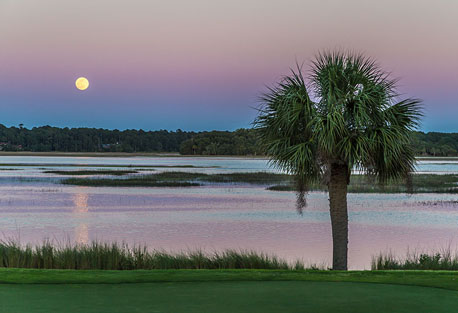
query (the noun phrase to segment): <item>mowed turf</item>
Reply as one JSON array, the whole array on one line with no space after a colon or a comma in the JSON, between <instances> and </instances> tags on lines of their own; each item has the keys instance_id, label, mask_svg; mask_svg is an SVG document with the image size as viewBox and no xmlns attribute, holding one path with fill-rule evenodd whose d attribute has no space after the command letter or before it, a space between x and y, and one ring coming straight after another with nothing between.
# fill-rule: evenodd
<instances>
[{"instance_id":1,"label":"mowed turf","mask_svg":"<svg viewBox=\"0 0 458 313\"><path fill-rule=\"evenodd\" d=\"M417 312L458 312L458 292L444 289L425 287L381 284L363 283L292 281L221 281L217 282L178 282L115 284L13 284L0 284L0 313L53 312L111 312L247 312Z\"/></svg>"},{"instance_id":2,"label":"mowed turf","mask_svg":"<svg viewBox=\"0 0 458 313\"><path fill-rule=\"evenodd\" d=\"M121 271L97 270L47 270L0 268L0 313L55 312L236 312L419 312L458 312L458 273L453 271L352 271L348 272L330 271L254 270L151 270Z\"/></svg>"}]
</instances>

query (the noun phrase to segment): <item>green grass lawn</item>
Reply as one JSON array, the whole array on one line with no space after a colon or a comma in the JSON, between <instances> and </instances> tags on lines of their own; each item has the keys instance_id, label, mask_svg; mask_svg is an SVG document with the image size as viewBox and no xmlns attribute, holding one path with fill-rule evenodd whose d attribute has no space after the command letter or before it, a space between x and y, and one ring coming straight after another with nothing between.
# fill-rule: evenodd
<instances>
[{"instance_id":1,"label":"green grass lawn","mask_svg":"<svg viewBox=\"0 0 458 313\"><path fill-rule=\"evenodd\" d=\"M360 271L344 272L322 271L244 270L194 270L108 271L36 270L30 269L0 269L0 313L16 312L212 312L435 312L458 312L458 272L436 271Z\"/></svg>"},{"instance_id":2,"label":"green grass lawn","mask_svg":"<svg viewBox=\"0 0 458 313\"><path fill-rule=\"evenodd\" d=\"M363 283L292 281L221 281L219 282L181 282L118 284L97 284L43 285L39 284L15 285L0 285L0 313L50 312L99 312L243 312L414 312L455 312L458 307L458 292L443 289L422 287Z\"/></svg>"}]
</instances>

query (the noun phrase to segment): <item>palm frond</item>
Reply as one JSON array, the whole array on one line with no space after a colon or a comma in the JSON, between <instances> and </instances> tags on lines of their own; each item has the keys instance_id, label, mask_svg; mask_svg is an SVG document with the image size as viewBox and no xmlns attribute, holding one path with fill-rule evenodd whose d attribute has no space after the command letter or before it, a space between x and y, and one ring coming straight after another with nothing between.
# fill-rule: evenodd
<instances>
[{"instance_id":1,"label":"palm frond","mask_svg":"<svg viewBox=\"0 0 458 313\"><path fill-rule=\"evenodd\" d=\"M338 51L319 53L313 62L310 75L306 81L300 68L285 77L275 86L270 88L261 98L262 104L255 125L259 132L265 150L273 165L297 176L299 194L304 194L306 184L318 181L331 164L336 163L346 164L350 169L355 168L377 177L381 183L391 179L407 178L414 169L414 156L410 141L412 131L418 127L422 115L421 108L421 101L417 99L395 100L400 96L396 90L397 79L390 78L390 74L382 70L376 61L361 54Z\"/></svg>"}]
</instances>

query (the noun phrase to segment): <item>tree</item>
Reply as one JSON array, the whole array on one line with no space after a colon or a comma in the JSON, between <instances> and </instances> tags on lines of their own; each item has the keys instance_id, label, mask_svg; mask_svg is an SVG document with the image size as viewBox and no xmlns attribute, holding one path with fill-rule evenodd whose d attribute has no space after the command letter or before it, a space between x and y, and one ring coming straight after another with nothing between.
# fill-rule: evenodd
<instances>
[{"instance_id":1,"label":"tree","mask_svg":"<svg viewBox=\"0 0 458 313\"><path fill-rule=\"evenodd\" d=\"M333 270L347 270L348 231L347 190L352 169L357 169L383 183L392 179L405 179L409 182L409 175L414 169L414 155L410 140L411 133L418 125L421 115L421 102L416 99L406 99L399 101L395 88L396 80L391 79L388 74L381 70L375 61L360 54L341 52L325 52L319 54L312 63L311 74L305 80L300 67L267 92L262 98L262 105L254 123L260 135L261 142L273 165L295 175L298 194L298 207L301 211L306 205L305 195L311 183L324 183L328 186L333 244Z\"/></svg>"}]
</instances>

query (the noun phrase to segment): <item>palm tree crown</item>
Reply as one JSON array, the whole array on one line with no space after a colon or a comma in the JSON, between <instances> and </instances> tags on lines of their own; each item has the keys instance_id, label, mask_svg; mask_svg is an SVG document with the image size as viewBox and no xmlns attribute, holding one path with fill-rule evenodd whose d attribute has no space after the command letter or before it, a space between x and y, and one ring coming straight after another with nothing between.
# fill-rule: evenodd
<instances>
[{"instance_id":1,"label":"palm tree crown","mask_svg":"<svg viewBox=\"0 0 458 313\"><path fill-rule=\"evenodd\" d=\"M295 175L298 185L298 207L300 211L305 205L304 195L310 183L324 181L328 185L333 239L333 269L347 269L348 224L347 201L347 189L352 168L377 178L379 182L383 183L390 179L408 179L410 174L414 169L415 158L410 143L411 132L417 127L421 116L421 102L416 99L406 99L399 101L395 88L396 81L378 67L375 61L360 54L340 52L319 54L312 64L312 71L306 83L300 68L285 78L262 97L263 104L255 123L266 152L275 166Z\"/></svg>"},{"instance_id":2,"label":"palm tree crown","mask_svg":"<svg viewBox=\"0 0 458 313\"><path fill-rule=\"evenodd\" d=\"M266 151L274 165L296 175L298 182L306 188L310 182L322 181L333 163L346 165L349 171L353 168L376 177L382 183L390 179L407 178L408 174L413 171L415 158L410 143L411 131L417 127L421 115L421 102L417 99L408 99L397 101L398 95L395 91L396 80L390 79L388 74L382 71L374 61L360 54L336 52L319 54L313 63L309 83L307 84L300 70L294 71L262 97L263 106L255 123Z\"/></svg>"}]
</instances>

